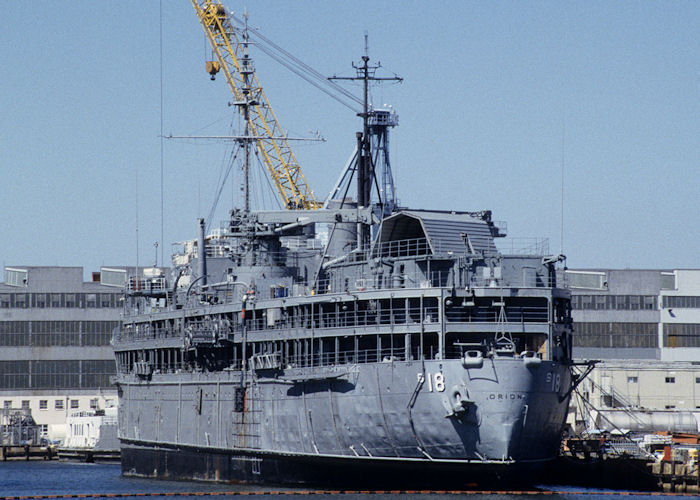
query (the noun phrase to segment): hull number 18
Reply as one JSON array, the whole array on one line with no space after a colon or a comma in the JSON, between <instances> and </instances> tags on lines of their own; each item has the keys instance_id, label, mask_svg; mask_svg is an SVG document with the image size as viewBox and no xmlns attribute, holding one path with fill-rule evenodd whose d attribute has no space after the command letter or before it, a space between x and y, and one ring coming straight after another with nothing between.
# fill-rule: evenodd
<instances>
[{"instance_id":1,"label":"hull number 18","mask_svg":"<svg viewBox=\"0 0 700 500\"><path fill-rule=\"evenodd\" d=\"M429 372L425 372L425 380L423 374L418 372L417 377L419 381L427 381L428 392L444 392L445 388L445 379L443 373L439 372L432 374Z\"/></svg>"}]
</instances>

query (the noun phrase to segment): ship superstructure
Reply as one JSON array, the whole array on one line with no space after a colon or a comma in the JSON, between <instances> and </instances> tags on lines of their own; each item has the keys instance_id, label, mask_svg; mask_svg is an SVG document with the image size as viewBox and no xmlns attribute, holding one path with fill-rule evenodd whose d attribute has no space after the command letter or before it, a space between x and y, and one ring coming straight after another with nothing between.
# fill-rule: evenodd
<instances>
[{"instance_id":1,"label":"ship superstructure","mask_svg":"<svg viewBox=\"0 0 700 500\"><path fill-rule=\"evenodd\" d=\"M184 243L169 269L154 269L128 280L123 321L114 338L119 396L119 424L123 473L130 475L215 480L346 485L465 485L489 481L532 480L531 471L557 456L572 387L570 298L567 290L557 287L555 268L562 256L550 256L542 249L504 254L495 243L505 232L489 212L443 211L378 207L369 196L375 179L369 138L376 115L365 103L363 132L357 132L356 199L341 196L320 208L271 211L232 210L225 226L209 235L201 218L198 238Z\"/></svg>"}]
</instances>

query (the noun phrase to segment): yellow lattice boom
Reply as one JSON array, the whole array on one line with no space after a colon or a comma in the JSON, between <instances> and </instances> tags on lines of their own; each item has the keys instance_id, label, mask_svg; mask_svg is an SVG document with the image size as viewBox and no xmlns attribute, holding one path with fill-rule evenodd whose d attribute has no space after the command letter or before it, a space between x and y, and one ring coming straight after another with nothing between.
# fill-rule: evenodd
<instances>
[{"instance_id":1,"label":"yellow lattice boom","mask_svg":"<svg viewBox=\"0 0 700 500\"><path fill-rule=\"evenodd\" d=\"M222 71L237 102L250 102L248 121L251 136L255 137L258 150L269 173L286 207L294 209L317 209L318 205L279 123L259 82L247 53L247 41L241 42L224 7L220 2L208 0L203 1L191 0L198 17L205 31L219 64L207 63L207 70L211 72Z\"/></svg>"}]
</instances>

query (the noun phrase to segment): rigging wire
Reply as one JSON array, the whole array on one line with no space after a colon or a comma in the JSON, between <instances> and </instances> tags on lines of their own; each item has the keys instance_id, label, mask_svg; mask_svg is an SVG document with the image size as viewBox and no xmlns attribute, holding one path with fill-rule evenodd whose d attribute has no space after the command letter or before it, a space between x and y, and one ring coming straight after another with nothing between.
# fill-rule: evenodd
<instances>
[{"instance_id":1,"label":"rigging wire","mask_svg":"<svg viewBox=\"0 0 700 500\"><path fill-rule=\"evenodd\" d=\"M363 101L359 98L335 82L328 80L328 78L305 63L266 37L256 28L252 28L248 27L248 33L260 42L255 44L260 50L312 85L355 112L360 112ZM245 22L230 12L230 18L241 27L245 26ZM355 106L350 102L354 102L357 106Z\"/></svg>"},{"instance_id":2,"label":"rigging wire","mask_svg":"<svg viewBox=\"0 0 700 500\"><path fill-rule=\"evenodd\" d=\"M164 172L164 155L163 118L163 31L163 15L162 0L159 1L159 18L160 50L160 181L161 227L161 265L165 265L164 258ZM157 250L156 253L156 262L153 266L157 266Z\"/></svg>"},{"instance_id":3,"label":"rigging wire","mask_svg":"<svg viewBox=\"0 0 700 500\"><path fill-rule=\"evenodd\" d=\"M231 160L226 170L223 180L220 184L210 211L208 216L206 220L206 228L205 230L207 234L209 231L216 207L217 207L219 199L225 185L226 185L226 181L236 160L238 154L239 148L233 148L231 152L232 156Z\"/></svg>"}]
</instances>

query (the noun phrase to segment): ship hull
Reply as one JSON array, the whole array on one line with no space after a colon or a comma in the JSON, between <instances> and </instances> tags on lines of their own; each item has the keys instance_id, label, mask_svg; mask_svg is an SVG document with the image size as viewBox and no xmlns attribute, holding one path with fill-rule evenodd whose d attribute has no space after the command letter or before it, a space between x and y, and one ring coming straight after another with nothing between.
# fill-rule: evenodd
<instances>
[{"instance_id":1,"label":"ship hull","mask_svg":"<svg viewBox=\"0 0 700 500\"><path fill-rule=\"evenodd\" d=\"M568 404L569 370L563 365L545 361L534 364L520 357L484 358L482 366L465 366L463 360L393 361L337 367L325 373L317 368L271 372L259 371L247 387L243 411L237 411L235 393L240 384L240 372L218 372L194 374L154 374L150 381L124 377L120 382L120 437L122 441L122 467L124 475L164 478L349 487L416 488L458 488L489 485L500 486L533 483L537 470L556 457Z\"/></svg>"},{"instance_id":2,"label":"ship hull","mask_svg":"<svg viewBox=\"0 0 700 500\"><path fill-rule=\"evenodd\" d=\"M412 460L397 458L387 459L311 456L287 456L271 453L264 454L196 447L166 447L154 444L130 442L122 445L122 472L124 476L172 480L188 480L230 483L305 486L339 489L427 489L524 488L531 486L550 460L504 464L471 462L455 462Z\"/></svg>"}]
</instances>

